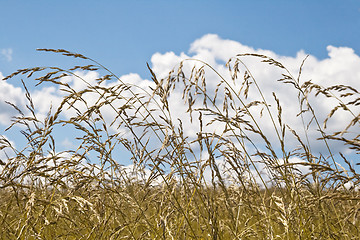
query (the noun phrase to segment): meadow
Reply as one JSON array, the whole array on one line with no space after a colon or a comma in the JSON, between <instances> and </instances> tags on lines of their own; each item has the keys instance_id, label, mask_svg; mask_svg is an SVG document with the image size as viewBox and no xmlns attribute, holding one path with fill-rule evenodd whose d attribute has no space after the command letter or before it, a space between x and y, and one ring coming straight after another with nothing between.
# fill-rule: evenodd
<instances>
[{"instance_id":1,"label":"meadow","mask_svg":"<svg viewBox=\"0 0 360 240\"><path fill-rule=\"evenodd\" d=\"M227 75L200 60L188 59L181 62L164 77L159 78L148 64L150 81L146 87L124 81L98 62L86 56L61 49L38 49L43 52L60 54L87 63L69 68L53 67L37 67L19 70L4 78L3 82L21 79L27 100L26 107L8 103L17 113L7 131L19 131L27 143L18 149L5 137L0 137L0 148L6 157L0 161L0 239L359 239L360 233L360 176L357 165L360 150L359 127L359 91L352 86L338 85L323 87L301 77L305 58L295 77L282 63L268 56L248 53L235 56L226 63ZM272 81L293 92L298 105L296 113L285 114L289 107L278 92L264 93L255 76L256 69L251 71L246 59L256 60L278 71L281 77ZM40 116L27 85L34 83L38 86L53 86L63 93L61 101L48 109L48 114ZM76 147L58 151L59 132L66 128ZM325 114L317 115L316 102L318 98L330 100L336 104ZM349 117L334 129L330 125L332 120L339 113ZM101 76L93 81L85 79L81 72L98 72ZM69 77L82 84L78 88L69 83ZM128 157L131 164L124 165L122 160ZM217 82L206 81L210 74ZM341 145L342 153L332 146Z\"/></svg>"}]
</instances>

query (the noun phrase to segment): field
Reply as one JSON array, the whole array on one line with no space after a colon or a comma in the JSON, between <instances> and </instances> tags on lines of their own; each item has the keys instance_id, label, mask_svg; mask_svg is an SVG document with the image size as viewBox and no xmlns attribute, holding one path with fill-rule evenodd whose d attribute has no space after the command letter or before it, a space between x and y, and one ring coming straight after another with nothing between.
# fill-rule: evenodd
<instances>
[{"instance_id":1,"label":"field","mask_svg":"<svg viewBox=\"0 0 360 240\"><path fill-rule=\"evenodd\" d=\"M359 109L360 99L358 90L350 86L338 85L323 87L301 77L304 61L299 67L298 75L294 76L283 64L268 56L252 54L239 54L224 64L228 72L226 76L205 62L193 59L184 60L166 76L160 79L148 65L151 80L145 87L123 81L107 68L91 58L64 50L40 49L41 51L58 53L88 63L66 69L55 67L38 67L18 70L3 80L27 79L22 81L28 103L24 107L9 103L17 113L7 131L20 131L26 141L25 146L18 149L5 137L0 137L0 147L6 157L0 161L0 239L359 239L360 233L360 175L356 165L360 148L359 133ZM293 92L298 104L296 114L287 114L290 108L277 92L264 93L246 59L261 61L266 66L277 69L282 78L272 80ZM49 109L47 116L39 115L26 84L33 83L43 86L54 86L64 93L62 100ZM58 134L65 128L76 143L74 148L58 150ZM334 105L326 115L317 115L316 99L331 99ZM330 126L335 114L350 116L335 128ZM92 82L83 77L81 73L97 71L102 76ZM77 79L82 87L76 88L68 82L69 78ZM128 158L131 163L124 167L121 158ZM209 75L218 78L216 83L207 81ZM343 152L336 151L338 144Z\"/></svg>"}]
</instances>

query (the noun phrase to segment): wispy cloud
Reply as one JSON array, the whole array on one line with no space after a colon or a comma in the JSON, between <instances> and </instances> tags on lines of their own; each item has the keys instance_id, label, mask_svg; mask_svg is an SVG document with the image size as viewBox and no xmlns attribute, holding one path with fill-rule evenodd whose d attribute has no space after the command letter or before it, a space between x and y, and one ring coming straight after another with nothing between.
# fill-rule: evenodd
<instances>
[{"instance_id":1,"label":"wispy cloud","mask_svg":"<svg viewBox=\"0 0 360 240\"><path fill-rule=\"evenodd\" d=\"M13 58L12 59L13 50L11 48L7 48L5 49L1 49L1 55L7 60L5 61L11 62Z\"/></svg>"},{"instance_id":2,"label":"wispy cloud","mask_svg":"<svg viewBox=\"0 0 360 240\"><path fill-rule=\"evenodd\" d=\"M76 147L74 143L66 137L61 143L62 146L66 149L72 149Z\"/></svg>"}]
</instances>

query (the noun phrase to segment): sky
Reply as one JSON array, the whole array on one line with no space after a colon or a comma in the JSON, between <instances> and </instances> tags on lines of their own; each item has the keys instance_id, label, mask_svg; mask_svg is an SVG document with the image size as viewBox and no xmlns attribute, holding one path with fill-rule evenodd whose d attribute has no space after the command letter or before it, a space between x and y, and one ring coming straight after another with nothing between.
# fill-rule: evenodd
<instances>
[{"instance_id":1,"label":"sky","mask_svg":"<svg viewBox=\"0 0 360 240\"><path fill-rule=\"evenodd\" d=\"M208 33L216 34L225 39L230 39L255 48L268 49L282 55L293 56L301 49L321 59L327 57L326 45L351 47L358 55L360 51L358 37L360 33L360 4L358 0L348 0L288 1L284 0L266 1L218 1L214 0L204 1L173 1L156 0L152 1L83 1L36 1L1 1L0 32L1 72L6 75L22 67L52 63L62 63L65 59L36 52L36 48L61 48L82 53L100 61L121 75L134 71L144 77L148 74L146 64L154 53L172 51L176 53L187 52L192 42Z\"/></svg>"},{"instance_id":2,"label":"sky","mask_svg":"<svg viewBox=\"0 0 360 240\"><path fill-rule=\"evenodd\" d=\"M150 65L159 76L164 76L184 58L192 57L204 60L214 65L217 70L224 72L223 65L230 57L246 52L270 55L283 63L295 74L305 56L309 55L303 76L325 86L339 83L351 85L359 90L360 70L360 0L337 0L297 1L274 0L244 1L189 0L177 1L173 0L104 1L81 0L75 1L0 1L0 76L7 76L18 69L39 66L72 66L76 61L60 55L35 51L39 48L65 49L73 52L77 52L97 60L127 81L146 86L151 86L150 75L145 63ZM19 135L3 131L7 126L13 113L3 101L10 101L20 104L24 103L24 93L18 80L9 80L0 84L0 132L13 142L19 142ZM61 99L58 89L48 88L33 88L30 83L30 91L39 107L41 113L45 114L50 102L55 103ZM277 73L249 60L259 79L265 79L263 88L270 92L278 90L280 95L287 99L288 93L265 81ZM331 104L324 100L318 103L323 107L320 112L325 114ZM348 118L339 115L335 120L335 126ZM63 145L72 145L70 138L64 138ZM90 80L97 76L89 74L85 76ZM214 85L217 80L210 78ZM76 80L68 80L74 84ZM296 114L294 109L290 114Z\"/></svg>"}]
</instances>

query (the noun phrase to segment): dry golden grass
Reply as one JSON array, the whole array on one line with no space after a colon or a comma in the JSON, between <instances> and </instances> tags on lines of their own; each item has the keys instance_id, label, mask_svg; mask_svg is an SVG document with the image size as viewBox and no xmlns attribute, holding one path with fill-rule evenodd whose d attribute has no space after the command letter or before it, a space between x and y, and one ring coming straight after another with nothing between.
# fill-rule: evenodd
<instances>
[{"instance_id":1,"label":"dry golden grass","mask_svg":"<svg viewBox=\"0 0 360 240\"><path fill-rule=\"evenodd\" d=\"M358 90L352 87L340 85L324 88L309 81L300 83L301 64L298 77L294 77L282 64L267 56L252 54L239 54L227 62L232 80L228 80L209 65L198 60L185 60L165 78L159 79L149 67L154 86L149 90L124 82L104 66L90 58L63 50L39 49L48 52L54 52L88 61L91 65L77 66L70 69L55 67L38 67L18 70L3 80L8 80L22 75L41 84L52 84L60 88L64 95L62 102L45 117L39 117L29 91L23 83L28 102L25 113L22 107L11 104L19 113L8 130L19 126L28 144L22 149L15 149L5 137L0 138L0 148L8 153L8 159L1 159L0 178L0 239L359 239L359 225L360 195L357 189L360 182L360 175L343 154L338 155L347 166L340 168L328 142L335 141L343 143L358 154L360 149L359 135L347 134L349 129L359 129L359 119L357 110L360 100ZM300 112L298 117L303 119L305 134L301 134L283 118L284 107L275 91L271 100L276 104L271 106L243 59L248 57L256 58L282 71L282 78L278 81L297 92ZM333 98L339 103L323 122L319 122L309 96ZM56 150L56 131L64 127L73 128L78 144L77 148L60 152ZM352 119L343 125L343 131L327 133L326 125L338 110L352 114ZM174 89L181 92L188 115L174 120L171 99ZM310 126L321 133L319 140L327 149L327 155L311 152L312 139L307 139ZM123 167L116 152L120 147L130 154L135 169L130 170ZM80 70L106 72L92 85L78 74ZM64 80L68 76L75 77L86 85L82 90L76 90ZM219 80L214 91L209 90L206 73L217 74ZM276 139L270 138L264 128L263 117L271 122ZM187 129L189 122L199 130L190 136ZM285 140L290 136L299 143L294 147ZM195 61L195 68L185 70L188 61ZM255 90L260 98L254 100L248 95ZM293 156L302 159L297 163L290 161ZM343 186L350 181L354 185L349 189ZM298 171L303 166L308 166L308 171ZM109 111L114 117L109 120Z\"/></svg>"}]
</instances>

